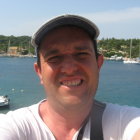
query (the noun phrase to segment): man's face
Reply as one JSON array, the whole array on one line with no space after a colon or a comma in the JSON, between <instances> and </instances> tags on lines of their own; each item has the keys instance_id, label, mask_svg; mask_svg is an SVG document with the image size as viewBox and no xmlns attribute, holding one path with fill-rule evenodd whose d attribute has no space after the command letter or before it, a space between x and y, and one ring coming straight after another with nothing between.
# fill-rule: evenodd
<instances>
[{"instance_id":1,"label":"man's face","mask_svg":"<svg viewBox=\"0 0 140 140\"><path fill-rule=\"evenodd\" d=\"M90 38L87 33L80 29L75 27L65 27L57 29L56 29L47 35L44 39L41 44L40 57L40 61L41 67L39 68L35 63L35 68L40 78L41 83L44 87L47 94L47 101L51 103L58 103L64 105L75 105L86 104L91 103L94 96L95 95L98 84L99 73L99 69L102 65L96 59L93 44Z\"/></svg>"}]
</instances>

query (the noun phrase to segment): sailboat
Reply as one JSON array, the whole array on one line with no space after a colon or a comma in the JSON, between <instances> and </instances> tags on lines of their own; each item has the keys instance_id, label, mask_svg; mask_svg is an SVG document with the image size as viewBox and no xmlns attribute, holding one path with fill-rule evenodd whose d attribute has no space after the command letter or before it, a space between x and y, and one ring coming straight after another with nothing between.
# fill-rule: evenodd
<instances>
[{"instance_id":1,"label":"sailboat","mask_svg":"<svg viewBox=\"0 0 140 140\"><path fill-rule=\"evenodd\" d=\"M140 44L139 47L139 56L136 61L137 61L139 65L140 63Z\"/></svg>"},{"instance_id":2,"label":"sailboat","mask_svg":"<svg viewBox=\"0 0 140 140\"><path fill-rule=\"evenodd\" d=\"M131 56L132 44L132 40L131 38L130 47L130 57L126 60L123 61L124 64L131 64L129 63L133 64L137 64L139 62L137 61L132 59Z\"/></svg>"}]
</instances>

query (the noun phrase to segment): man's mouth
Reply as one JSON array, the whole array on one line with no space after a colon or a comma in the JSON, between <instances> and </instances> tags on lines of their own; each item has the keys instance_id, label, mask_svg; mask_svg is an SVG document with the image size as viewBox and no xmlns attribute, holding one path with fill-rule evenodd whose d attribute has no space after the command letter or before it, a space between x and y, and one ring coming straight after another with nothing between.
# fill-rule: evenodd
<instances>
[{"instance_id":1,"label":"man's mouth","mask_svg":"<svg viewBox=\"0 0 140 140\"><path fill-rule=\"evenodd\" d=\"M62 81L61 84L62 85L71 87L71 86L75 87L73 86L80 86L83 82L83 80L81 79L77 79L79 80L72 80L68 81L70 80L66 81Z\"/></svg>"}]
</instances>

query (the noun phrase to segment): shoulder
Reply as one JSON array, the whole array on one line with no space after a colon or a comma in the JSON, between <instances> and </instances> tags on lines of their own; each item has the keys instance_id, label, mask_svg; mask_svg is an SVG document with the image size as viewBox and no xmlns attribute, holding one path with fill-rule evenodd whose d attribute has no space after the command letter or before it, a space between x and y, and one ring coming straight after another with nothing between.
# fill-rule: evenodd
<instances>
[{"instance_id":1,"label":"shoulder","mask_svg":"<svg viewBox=\"0 0 140 140\"><path fill-rule=\"evenodd\" d=\"M24 138L26 134L26 132L30 132L32 131L31 128L31 122L30 120L34 121L35 120L34 117L35 112L34 114L35 107L37 111L37 106L35 105L32 106L23 108L15 110L16 111L11 111L6 114L0 114L0 137L4 139L6 138L6 139L10 138L8 139L19 139L21 136L24 140Z\"/></svg>"},{"instance_id":2,"label":"shoulder","mask_svg":"<svg viewBox=\"0 0 140 140\"><path fill-rule=\"evenodd\" d=\"M38 109L38 104L33 105L28 107L21 108L14 111L10 111L5 115L8 117L14 120L15 121L21 120L19 121L24 120L25 120L29 118L35 114L36 111L37 113Z\"/></svg>"},{"instance_id":3,"label":"shoulder","mask_svg":"<svg viewBox=\"0 0 140 140\"><path fill-rule=\"evenodd\" d=\"M125 120L123 121L127 120L129 121L137 117L140 117L140 108L128 106L126 105L122 105L107 103L106 106L103 117L104 117L105 120L107 116L108 117L112 119L115 118L113 119L118 118L121 122L121 120Z\"/></svg>"},{"instance_id":4,"label":"shoulder","mask_svg":"<svg viewBox=\"0 0 140 140\"><path fill-rule=\"evenodd\" d=\"M131 135L135 135L134 134L140 127L140 109L135 107L125 106L123 106L116 104L107 103L106 106L106 108L104 112L102 122L103 126L103 130L106 136L112 135L111 137L115 138L117 139L118 137L122 139L127 136L129 135L130 138L130 134L129 131L131 128Z\"/></svg>"}]
</instances>

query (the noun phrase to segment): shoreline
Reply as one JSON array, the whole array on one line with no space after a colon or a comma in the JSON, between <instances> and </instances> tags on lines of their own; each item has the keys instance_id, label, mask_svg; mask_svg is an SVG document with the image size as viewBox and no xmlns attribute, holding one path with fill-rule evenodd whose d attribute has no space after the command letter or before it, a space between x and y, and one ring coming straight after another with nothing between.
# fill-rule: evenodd
<instances>
[{"instance_id":1,"label":"shoreline","mask_svg":"<svg viewBox=\"0 0 140 140\"><path fill-rule=\"evenodd\" d=\"M32 54L23 55L15 54L17 55L5 54L0 54L0 57L9 57L13 58L11 57L25 58L37 58L37 56ZM126 57L122 57L119 59L113 58L113 59L110 57L104 57L104 60L115 61L125 61L129 60L132 61L130 60L135 61L138 59L136 58L131 58L131 59Z\"/></svg>"},{"instance_id":2,"label":"shoreline","mask_svg":"<svg viewBox=\"0 0 140 140\"><path fill-rule=\"evenodd\" d=\"M0 57L17 57L21 58L28 57L36 58L36 55L31 54L25 55L17 55L5 54L0 54Z\"/></svg>"}]
</instances>

